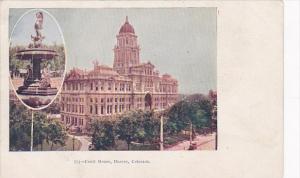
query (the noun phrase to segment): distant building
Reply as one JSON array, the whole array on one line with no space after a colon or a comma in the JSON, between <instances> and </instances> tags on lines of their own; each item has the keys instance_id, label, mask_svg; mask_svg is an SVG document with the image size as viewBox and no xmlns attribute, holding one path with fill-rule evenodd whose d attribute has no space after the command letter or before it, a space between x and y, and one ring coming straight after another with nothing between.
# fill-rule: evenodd
<instances>
[{"instance_id":1,"label":"distant building","mask_svg":"<svg viewBox=\"0 0 300 178\"><path fill-rule=\"evenodd\" d=\"M143 63L140 62L140 48L137 41L137 37L133 28L126 17L126 21L121 27L117 36L117 43L114 48L114 62L112 67L101 65L97 62L94 62L94 68L89 71L73 68L66 76L61 94L61 120L68 128L75 128L85 133L87 124L94 118L101 118L105 119L105 117L112 118L127 111L135 109L148 109L161 110L169 107L178 100L178 81L168 74L160 76L154 65L149 62Z\"/></svg>"}]
</instances>

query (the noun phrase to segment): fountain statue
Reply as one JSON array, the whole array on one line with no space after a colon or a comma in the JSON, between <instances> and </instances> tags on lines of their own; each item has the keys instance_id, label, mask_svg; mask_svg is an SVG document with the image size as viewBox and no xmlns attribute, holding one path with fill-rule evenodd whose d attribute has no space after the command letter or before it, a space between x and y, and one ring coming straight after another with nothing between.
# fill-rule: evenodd
<instances>
[{"instance_id":1,"label":"fountain statue","mask_svg":"<svg viewBox=\"0 0 300 178\"><path fill-rule=\"evenodd\" d=\"M22 60L28 60L32 64L27 66L27 75L24 79L23 86L20 86L17 90L17 94L25 96L35 96L39 98L39 96L47 96L56 95L58 91L57 88L51 86L50 80L49 67L41 70L41 61L52 60L59 54L56 51L48 48L42 42L45 37L42 33L43 25L43 12L36 12L36 21L34 25L35 32L36 32L35 36L31 35L32 44L31 42L27 48L17 51L15 55L17 59Z\"/></svg>"}]
</instances>

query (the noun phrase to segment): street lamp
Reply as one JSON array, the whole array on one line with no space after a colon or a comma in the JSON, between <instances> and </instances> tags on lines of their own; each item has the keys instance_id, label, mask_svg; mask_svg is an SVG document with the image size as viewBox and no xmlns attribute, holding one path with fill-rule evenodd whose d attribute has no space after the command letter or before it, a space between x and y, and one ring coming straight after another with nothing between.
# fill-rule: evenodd
<instances>
[{"instance_id":1,"label":"street lamp","mask_svg":"<svg viewBox=\"0 0 300 178\"><path fill-rule=\"evenodd\" d=\"M163 116L161 116L160 123L160 149L162 152L164 148L163 147Z\"/></svg>"}]
</instances>

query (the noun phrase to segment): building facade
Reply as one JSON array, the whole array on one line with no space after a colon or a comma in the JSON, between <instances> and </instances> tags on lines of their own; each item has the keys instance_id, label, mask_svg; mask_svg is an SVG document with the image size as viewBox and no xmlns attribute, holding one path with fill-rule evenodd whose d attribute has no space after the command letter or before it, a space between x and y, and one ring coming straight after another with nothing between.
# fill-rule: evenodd
<instances>
[{"instance_id":1,"label":"building facade","mask_svg":"<svg viewBox=\"0 0 300 178\"><path fill-rule=\"evenodd\" d=\"M141 63L140 58L140 49L134 29L126 17L126 21L121 27L117 36L117 43L114 48L114 60L113 67L111 67L94 62L94 68L89 71L73 68L66 76L61 93L61 120L69 128L75 128L82 132L86 132L87 126L90 121L95 118L113 118L127 111L139 109L145 110L149 109L160 110L166 109L176 102L178 98L178 81L168 74L160 75L151 62Z\"/></svg>"}]
</instances>

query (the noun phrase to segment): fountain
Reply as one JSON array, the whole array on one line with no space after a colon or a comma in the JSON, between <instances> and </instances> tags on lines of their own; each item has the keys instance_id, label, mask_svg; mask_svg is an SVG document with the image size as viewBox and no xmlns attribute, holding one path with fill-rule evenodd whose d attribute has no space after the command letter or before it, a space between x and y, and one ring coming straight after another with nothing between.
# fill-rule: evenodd
<instances>
[{"instance_id":1,"label":"fountain","mask_svg":"<svg viewBox=\"0 0 300 178\"><path fill-rule=\"evenodd\" d=\"M47 60L53 60L59 54L54 50L50 49L43 45L42 40L46 37L42 35L43 23L43 12L36 12L36 21L34 26L36 34L35 36L31 36L32 43L29 44L27 48L17 51L15 55L17 59L22 60L26 60L31 62L32 66L28 65L27 68L27 75L24 80L23 85L18 88L16 92L21 95L24 102L29 104L25 101L33 98L29 96L35 96L35 102L33 107L37 107L35 105L43 105L47 104L43 100L43 96L50 100L47 96L56 95L58 91L56 87L51 87L50 80L50 76L49 72L45 67L43 74L41 72L41 62Z\"/></svg>"}]
</instances>

